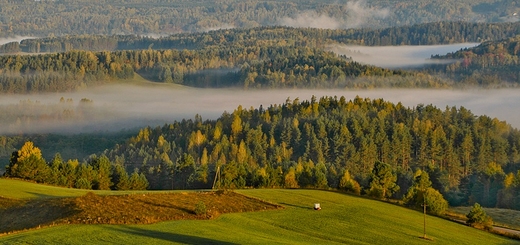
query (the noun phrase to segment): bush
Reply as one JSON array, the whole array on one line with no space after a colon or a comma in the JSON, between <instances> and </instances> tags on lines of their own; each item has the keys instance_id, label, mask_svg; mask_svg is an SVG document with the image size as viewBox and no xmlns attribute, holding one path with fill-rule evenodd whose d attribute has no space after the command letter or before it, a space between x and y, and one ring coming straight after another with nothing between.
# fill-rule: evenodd
<instances>
[{"instance_id":1,"label":"bush","mask_svg":"<svg viewBox=\"0 0 520 245\"><path fill-rule=\"evenodd\" d=\"M427 205L427 209L432 213L438 215L442 215L448 207L448 202L445 200L440 192L432 188L428 188L426 191L425 196L425 201Z\"/></svg>"},{"instance_id":2,"label":"bush","mask_svg":"<svg viewBox=\"0 0 520 245\"><path fill-rule=\"evenodd\" d=\"M206 206L204 202L200 201L200 202L196 204L194 211L196 215L206 215L207 211Z\"/></svg>"},{"instance_id":3,"label":"bush","mask_svg":"<svg viewBox=\"0 0 520 245\"><path fill-rule=\"evenodd\" d=\"M484 211L479 203L475 203L470 212L465 216L469 219L465 222L470 226L478 228L491 229L493 222L491 218Z\"/></svg>"},{"instance_id":4,"label":"bush","mask_svg":"<svg viewBox=\"0 0 520 245\"><path fill-rule=\"evenodd\" d=\"M361 188L358 182L351 178L351 177L348 171L345 171L345 172L341 179L340 178L339 188L348 192L355 193L353 194L360 195L361 189Z\"/></svg>"},{"instance_id":5,"label":"bush","mask_svg":"<svg viewBox=\"0 0 520 245\"><path fill-rule=\"evenodd\" d=\"M378 198L382 198L384 197L383 193L383 189L378 187L372 186L371 187L367 192L367 195L371 197Z\"/></svg>"}]
</instances>

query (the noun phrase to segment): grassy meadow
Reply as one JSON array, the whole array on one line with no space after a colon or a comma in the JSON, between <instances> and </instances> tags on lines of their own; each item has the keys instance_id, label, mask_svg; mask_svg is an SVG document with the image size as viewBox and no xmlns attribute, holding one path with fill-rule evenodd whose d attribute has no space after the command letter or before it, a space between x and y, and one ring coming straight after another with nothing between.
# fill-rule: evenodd
<instances>
[{"instance_id":1,"label":"grassy meadow","mask_svg":"<svg viewBox=\"0 0 520 245\"><path fill-rule=\"evenodd\" d=\"M435 217L427 216L427 237L433 240L425 240L420 238L423 234L423 214L419 212L383 202L328 191L312 190L261 189L257 190L239 190L235 192L282 205L284 209L226 214L210 220L187 220L169 221L147 225L63 225L0 236L0 244L174 244L519 244L519 242ZM83 195L83 191L39 185L10 180L0 179L0 192L2 196L14 198L35 198ZM323 210L317 211L313 210L313 203L320 203Z\"/></svg>"},{"instance_id":2,"label":"grassy meadow","mask_svg":"<svg viewBox=\"0 0 520 245\"><path fill-rule=\"evenodd\" d=\"M89 192L93 192L98 195L119 195L137 193L150 193L151 191L121 191L99 190L87 190L67 188L54 186L37 184L25 181L13 179L0 178L0 197L12 199L29 199L44 198L67 197L72 197L83 196ZM165 191L153 191L155 193L162 192L167 192Z\"/></svg>"}]
</instances>

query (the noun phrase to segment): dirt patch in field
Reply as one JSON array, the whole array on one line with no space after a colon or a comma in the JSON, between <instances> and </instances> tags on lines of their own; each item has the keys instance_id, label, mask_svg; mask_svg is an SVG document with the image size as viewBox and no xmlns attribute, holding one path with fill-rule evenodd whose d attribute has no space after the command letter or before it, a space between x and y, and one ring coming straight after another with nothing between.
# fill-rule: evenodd
<instances>
[{"instance_id":1,"label":"dirt patch in field","mask_svg":"<svg viewBox=\"0 0 520 245\"><path fill-rule=\"evenodd\" d=\"M109 196L99 196L91 193L75 198L58 198L33 200L25 203L11 204L5 208L0 208L0 233L5 233L48 226L64 224L147 224L172 220L205 219L215 218L224 213L249 212L283 208L280 206L232 192L221 192L199 192L177 193L145 194L119 195ZM199 208L197 212L195 207Z\"/></svg>"}]
</instances>

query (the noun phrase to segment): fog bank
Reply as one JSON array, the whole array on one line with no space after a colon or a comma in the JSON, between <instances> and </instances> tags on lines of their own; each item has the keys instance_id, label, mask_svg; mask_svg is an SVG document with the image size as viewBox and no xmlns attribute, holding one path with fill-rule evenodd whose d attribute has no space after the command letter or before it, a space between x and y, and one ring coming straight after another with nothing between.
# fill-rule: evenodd
<instances>
[{"instance_id":1,"label":"fog bank","mask_svg":"<svg viewBox=\"0 0 520 245\"><path fill-rule=\"evenodd\" d=\"M33 39L36 37L24 36L14 36L16 37L8 38L0 38L0 45L1 45L12 42L21 42L22 40L29 39Z\"/></svg>"},{"instance_id":2,"label":"fog bank","mask_svg":"<svg viewBox=\"0 0 520 245\"><path fill-rule=\"evenodd\" d=\"M61 97L70 98L76 103L86 97L94 102L85 107L76 106L72 114L77 118L68 121L60 117L54 119L44 115L33 117L31 124L17 123L16 117L20 118L29 117L28 113L38 114L42 110L37 108L33 110L18 110L9 126L0 127L0 135L13 134L21 132L28 133L68 133L114 131L136 127L151 126L161 126L167 123L171 123L175 120L193 119L197 113L202 116L203 120L218 118L224 111L232 112L240 105L247 110L251 107L257 108L261 105L265 107L274 104L282 104L288 99L310 100L313 94L317 97L328 96L345 96L347 100L353 99L358 95L363 98L367 97L372 99L379 98L395 103L402 102L405 106L413 107L419 104L432 104L444 110L446 106L462 106L470 110L477 115L486 115L504 120L516 127L520 128L520 115L515 113L520 104L520 90L436 90L414 89L348 90L254 90L250 91L226 89L194 89L186 88L182 89L164 86L109 85L75 93L57 93L41 95L26 95L20 96L6 95L0 96L0 109L17 103L21 100L39 101L39 104L50 105L57 105Z\"/></svg>"},{"instance_id":3,"label":"fog bank","mask_svg":"<svg viewBox=\"0 0 520 245\"><path fill-rule=\"evenodd\" d=\"M366 1L352 1L342 5L337 5L344 10L344 18L338 18L312 10L304 11L290 17L284 17L280 19L278 24L286 26L297 27L305 27L329 29L344 29L364 27L375 21L387 18L390 14L390 10L385 8L371 7L367 6Z\"/></svg>"},{"instance_id":4,"label":"fog bank","mask_svg":"<svg viewBox=\"0 0 520 245\"><path fill-rule=\"evenodd\" d=\"M462 49L476 46L480 43L458 43L460 44L438 45L428 45L406 46L364 46L342 45L337 45L329 46L328 49L338 54L345 55L352 58L356 62L387 68L395 68L418 67L429 64L435 64L440 62L447 63L454 62L449 60L433 60L429 58L433 55L442 55Z\"/></svg>"}]
</instances>

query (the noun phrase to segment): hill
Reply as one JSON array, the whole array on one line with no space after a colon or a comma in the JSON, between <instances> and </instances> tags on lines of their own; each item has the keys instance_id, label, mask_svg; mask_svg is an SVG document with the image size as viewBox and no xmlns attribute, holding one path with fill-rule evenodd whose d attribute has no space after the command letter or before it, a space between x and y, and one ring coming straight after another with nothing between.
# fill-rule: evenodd
<instances>
[{"instance_id":1,"label":"hill","mask_svg":"<svg viewBox=\"0 0 520 245\"><path fill-rule=\"evenodd\" d=\"M119 243L190 244L340 244L419 244L423 243L448 244L512 244L516 242L465 226L434 217L427 216L427 236L434 241L429 241L419 238L423 233L423 218L422 213L378 201L326 191L312 190L287 190L281 189L273 190L258 190L239 190L238 193L280 204L287 208L281 210L227 214L212 220L189 220L165 222L149 225L66 225L26 232L0 237L0 243L7 244L20 243L79 244ZM311 206L317 202L321 203L322 211L314 211Z\"/></svg>"},{"instance_id":2,"label":"hill","mask_svg":"<svg viewBox=\"0 0 520 245\"><path fill-rule=\"evenodd\" d=\"M274 25L287 25L299 27L342 28L367 27L378 28L390 26L440 21L504 22L517 20L518 7L513 0L466 0L460 1L448 0L441 3L433 3L427 0L407 1L398 0L380 1L369 0L361 1L310 0L306 1L224 0L211 1L165 0L114 0L110 1L102 0L91 2L73 0L63 1L44 1L22 0L18 1L0 0L0 14L4 19L0 28L0 37L25 36L59 36L67 34L135 34L155 36L181 32L204 31L227 28L243 28Z\"/></svg>"},{"instance_id":3,"label":"hill","mask_svg":"<svg viewBox=\"0 0 520 245\"><path fill-rule=\"evenodd\" d=\"M376 162L382 162L390 166L400 189L392 198L401 199L411 186L417 169L425 169L432 180L432 186L441 192L453 207L477 202L486 207L497 207L519 209L517 179L520 132L505 122L485 116L477 116L464 108L448 107L442 110L432 105L407 108L400 103L394 104L381 99L371 100L358 97L349 101L344 97L324 97L319 100L314 97L309 101L287 99L285 104L259 108L243 109L241 105L232 113L224 112L218 119L202 121L200 116L155 128L149 127L143 128L132 138L107 150L99 157L93 156L83 162L57 157L48 162L36 154L37 165L28 160L20 159L11 162L6 172L8 176L28 179L42 183L89 189L143 189L147 186L151 189L209 189L215 184L225 188L274 188L278 187L295 188L347 188L340 182L348 175L360 184L358 190L366 194L371 188L372 176ZM34 145L28 144L24 152L39 151Z\"/></svg>"},{"instance_id":4,"label":"hill","mask_svg":"<svg viewBox=\"0 0 520 245\"><path fill-rule=\"evenodd\" d=\"M286 26L265 26L252 28L222 29L206 32L180 33L159 37L133 35L68 35L55 37L33 38L24 39L19 42L11 42L0 45L0 53L7 54L29 54L66 52L74 50L95 51L137 50L187 49L192 50L216 47L239 47L277 45L282 45L284 42L298 46L321 47L331 43L351 44L373 46L418 45L433 45L470 42L480 42L514 37L520 31L520 22L492 23L452 22L445 21L377 29L358 28L354 29L341 29L297 28Z\"/></svg>"},{"instance_id":5,"label":"hill","mask_svg":"<svg viewBox=\"0 0 520 245\"><path fill-rule=\"evenodd\" d=\"M171 189L169 178L174 178L176 188L211 188L218 167L222 175L222 186L233 188L252 187L261 188L284 187L322 187L340 188L340 180L346 171L366 190L370 188L370 177L375 162L380 161L391 165L396 173L401 192L393 197L401 199L410 186L413 174L418 169L426 169L433 181L434 187L446 197L452 206L463 205L473 200L487 207L500 207L517 208L517 202L500 193L512 192L511 197L518 197L516 184L506 186L498 179L505 178L518 179L518 149L519 131L506 123L486 116L477 116L465 108L447 107L443 110L431 105L406 108L401 103L395 104L379 99L374 100L357 98L349 101L345 98L313 98L309 101L287 100L285 104L244 110L240 105L233 113L225 113L216 120L191 119L155 128L144 128L130 140L106 152L107 156L114 162L116 158L124 159L128 167L141 169L145 174L152 189ZM173 175L165 174L165 169L175 170ZM489 183L490 189L484 188L482 183Z\"/></svg>"},{"instance_id":6,"label":"hill","mask_svg":"<svg viewBox=\"0 0 520 245\"><path fill-rule=\"evenodd\" d=\"M456 60L457 62L445 65L438 65L431 68L430 69L447 75L452 78L460 81L468 85L478 85L491 88L501 86L508 84L515 86L520 82L520 75L518 71L520 43L520 36L516 36L500 40L484 42L477 46L441 56L436 56L432 58L447 60Z\"/></svg>"},{"instance_id":7,"label":"hill","mask_svg":"<svg viewBox=\"0 0 520 245\"><path fill-rule=\"evenodd\" d=\"M160 38L154 38L131 35L114 35L110 36L92 35L70 36L26 40L0 45L0 53L10 54L0 56L0 93L14 94L74 91L115 82L130 82L141 79L139 75L151 81L199 87L284 88L359 88L382 87L422 87L427 88L456 87L462 83L458 75L465 72L458 69L450 79L444 79L416 71L391 70L360 64L345 56L324 50L341 44L372 45L409 45L444 44L462 42L477 42L510 38L520 31L520 23L479 24L462 22L438 22L433 23L373 30L362 29L336 30L310 28L264 27L178 34ZM44 52L40 55L14 55L20 51L34 53ZM361 82L354 78L367 78L370 80ZM451 74L451 70L441 72ZM505 80L513 84L517 81ZM515 73L509 70L506 74Z\"/></svg>"},{"instance_id":8,"label":"hill","mask_svg":"<svg viewBox=\"0 0 520 245\"><path fill-rule=\"evenodd\" d=\"M27 229L64 224L148 224L171 220L206 219L215 218L224 213L277 209L282 206L269 203L232 192L222 191L181 191L162 192L126 191L90 191L41 185L12 179L0 179L0 217L0 233L9 233Z\"/></svg>"}]
</instances>

